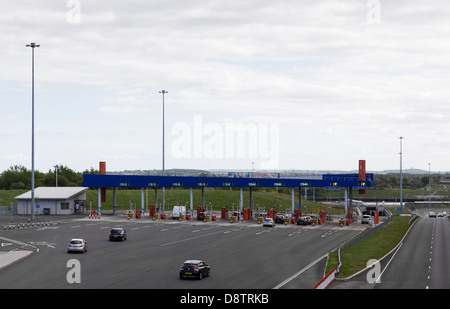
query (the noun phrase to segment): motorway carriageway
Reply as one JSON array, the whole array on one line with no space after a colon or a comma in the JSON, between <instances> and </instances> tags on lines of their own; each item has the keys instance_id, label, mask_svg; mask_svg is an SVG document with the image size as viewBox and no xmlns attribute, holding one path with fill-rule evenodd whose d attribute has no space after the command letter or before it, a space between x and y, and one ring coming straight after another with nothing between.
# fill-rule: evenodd
<instances>
[{"instance_id":1,"label":"motorway carriageway","mask_svg":"<svg viewBox=\"0 0 450 309\"><path fill-rule=\"evenodd\" d=\"M253 222L230 223L226 221L211 222L158 220L154 221L148 218L126 220L121 217L104 216L100 219L73 219L49 226L0 231L0 242L7 245L0 247L1 252L32 250L33 254L0 270L0 288L108 288L237 289L285 289L300 288L309 289L324 276L325 255L368 226L356 222L348 227L339 227L336 222L315 226L279 225L273 228L264 227ZM195 280L180 280L178 276L179 267L186 259L202 259L211 265L211 276L199 281ZM65 249L71 238L85 238L89 244L87 254L68 254ZM81 283L67 283L66 276L70 269L66 265L71 258L79 260L81 267ZM111 227L123 227L127 229L128 239L124 242L108 242L108 232Z\"/></svg>"}]
</instances>

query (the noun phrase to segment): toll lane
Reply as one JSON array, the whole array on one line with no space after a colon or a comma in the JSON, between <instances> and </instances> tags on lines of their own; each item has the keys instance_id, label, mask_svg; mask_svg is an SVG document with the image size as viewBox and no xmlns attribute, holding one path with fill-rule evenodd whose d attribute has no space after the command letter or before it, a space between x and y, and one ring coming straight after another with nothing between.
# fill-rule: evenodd
<instances>
[{"instance_id":1,"label":"toll lane","mask_svg":"<svg viewBox=\"0 0 450 309\"><path fill-rule=\"evenodd\" d=\"M391 261L389 265L385 266L381 278L381 283L375 284L373 288L384 289L419 289L442 288L450 288L450 275L448 262L450 257L450 247L448 241L448 233L450 233L450 221L447 217L429 218L427 213L421 213L421 219L414 226L404 240L401 247Z\"/></svg>"},{"instance_id":2,"label":"toll lane","mask_svg":"<svg viewBox=\"0 0 450 309\"><path fill-rule=\"evenodd\" d=\"M159 221L132 221L110 222L102 219L98 221L75 221L64 223L52 229L10 231L2 233L28 244L33 244L38 250L32 256L1 270L0 274L5 280L0 281L0 288L191 288L198 289L213 288L272 289L336 247L347 239L357 234L359 230L346 227L337 229L335 225L328 224L313 227L309 226L282 225L272 228L254 224L237 223L233 224ZM200 281L192 280L180 280L178 274L179 268L186 259L203 259L211 265L211 276ZM70 238L85 238L88 243L87 254L68 254L65 249ZM78 259L81 266L81 284L69 284L66 277L69 270L67 264L70 259ZM127 240L123 242L108 242L108 234L110 227L124 227L128 234ZM307 280L301 276L294 279L304 284L304 288L311 288L324 273L318 273L317 278L309 276ZM284 289L292 286L285 284Z\"/></svg>"}]
</instances>

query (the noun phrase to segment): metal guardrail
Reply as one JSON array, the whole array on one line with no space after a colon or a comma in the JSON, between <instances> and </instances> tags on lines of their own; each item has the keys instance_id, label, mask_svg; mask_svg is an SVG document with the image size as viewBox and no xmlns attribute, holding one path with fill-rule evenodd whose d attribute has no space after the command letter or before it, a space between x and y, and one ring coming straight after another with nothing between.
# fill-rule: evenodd
<instances>
[{"instance_id":1,"label":"metal guardrail","mask_svg":"<svg viewBox=\"0 0 450 309\"><path fill-rule=\"evenodd\" d=\"M375 233L386 225L390 222L391 222L391 217L389 217L386 220L362 234L352 239L340 247L340 250L345 250L353 246L359 242L370 236Z\"/></svg>"},{"instance_id":2,"label":"metal guardrail","mask_svg":"<svg viewBox=\"0 0 450 309\"><path fill-rule=\"evenodd\" d=\"M391 222L392 215L390 214L389 213L389 217L384 221L380 224L352 239L345 243L340 247L339 246L338 255L338 262L337 271L339 274L339 271L342 266L341 253L347 249L355 245L361 241L372 235Z\"/></svg>"},{"instance_id":3,"label":"metal guardrail","mask_svg":"<svg viewBox=\"0 0 450 309\"><path fill-rule=\"evenodd\" d=\"M388 215L388 219L382 222L382 223L368 231L358 236L344 244L338 249L338 265L334 268L323 278L312 288L314 289L325 289L335 280L335 276L339 273L341 266L342 268L341 252L353 246L362 240L372 235L391 221L393 215L386 208ZM416 214L409 220L408 225L410 225L418 215Z\"/></svg>"},{"instance_id":4,"label":"metal guardrail","mask_svg":"<svg viewBox=\"0 0 450 309\"><path fill-rule=\"evenodd\" d=\"M388 219L384 221L380 224L368 231L352 239L346 243L341 246L338 251L338 262L337 271L339 274L339 270L342 266L341 253L345 250L353 246L359 242L363 240L372 235L391 222L393 216L398 216L396 215L392 215L388 210L388 215L389 215ZM408 225L412 224L410 223L419 215L415 215L409 220Z\"/></svg>"},{"instance_id":5,"label":"metal guardrail","mask_svg":"<svg viewBox=\"0 0 450 309\"><path fill-rule=\"evenodd\" d=\"M9 206L0 206L0 215L9 215L10 213Z\"/></svg>"}]
</instances>

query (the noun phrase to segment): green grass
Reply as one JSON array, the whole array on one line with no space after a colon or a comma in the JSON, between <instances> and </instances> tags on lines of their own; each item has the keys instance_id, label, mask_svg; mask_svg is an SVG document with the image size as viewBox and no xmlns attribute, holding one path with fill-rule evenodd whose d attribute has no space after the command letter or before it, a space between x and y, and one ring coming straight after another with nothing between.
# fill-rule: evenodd
<instances>
[{"instance_id":1,"label":"green grass","mask_svg":"<svg viewBox=\"0 0 450 309\"><path fill-rule=\"evenodd\" d=\"M346 278L363 269L367 266L367 262L371 259L380 259L395 247L403 237L410 226L409 222L411 217L394 216L388 225L377 232L348 249L344 250L341 257L342 261L342 267L338 276L338 278ZM327 273L338 264L338 250L335 250L330 254L327 266Z\"/></svg>"},{"instance_id":2,"label":"green grass","mask_svg":"<svg viewBox=\"0 0 450 309\"><path fill-rule=\"evenodd\" d=\"M0 190L0 206L8 206L12 203L17 204L17 200L14 199L15 197L24 193L28 191L29 190Z\"/></svg>"},{"instance_id":3,"label":"green grass","mask_svg":"<svg viewBox=\"0 0 450 309\"><path fill-rule=\"evenodd\" d=\"M219 189L205 188L204 194L205 200L205 205L209 207L212 206L213 210L218 211L223 207L227 207L231 211L233 203L236 210L239 205L240 195L240 190ZM272 192L258 191L252 193L253 203L253 209L257 211L258 206L265 209L275 207L275 202L277 211L284 212L286 209L291 210L291 195ZM166 188L165 190L166 210L171 210L174 205L185 205L190 208L190 189ZM116 190L116 199L117 209L129 209L131 204L139 209L141 204L141 190ZM98 197L97 190L89 190L87 193L87 207L92 202L92 208L96 210ZM145 205L155 205L155 189L145 190L144 191L144 201ZM108 189L106 192L106 202L102 203L102 209L113 209L113 190ZM196 210L197 206L201 206L202 197L200 189L193 189L193 209ZM318 208L320 204L302 200L302 207L307 207L307 209ZM249 203L250 195L248 190L244 190L243 195L243 202L244 208L249 207ZM162 201L162 189L158 189L157 193L160 206ZM298 194L294 203L298 205Z\"/></svg>"},{"instance_id":4,"label":"green grass","mask_svg":"<svg viewBox=\"0 0 450 309\"><path fill-rule=\"evenodd\" d=\"M286 209L290 212L292 205L291 194L276 193L276 191L266 191L254 191L252 195L253 201L253 210L258 211L258 204L261 209L276 208L280 212L285 212ZM239 205L240 195L239 190L205 188L205 205L209 207L210 203L215 211L220 211L221 207L227 206L231 211L233 203L236 210ZM116 204L118 210L126 210L130 209L130 203L135 208L140 209L141 205L141 190L122 190L116 189ZM175 204L184 205L190 207L189 203L190 199L190 190L181 188L165 188L166 210L171 210ZM28 191L26 190L0 190L0 205L10 205L10 202L17 203L14 197ZM98 196L98 192L95 188L87 191L87 210L91 206L93 210L97 210ZM113 189L106 189L106 202L102 203L102 210L113 210ZM145 190L144 191L144 201L145 205L155 205L155 189ZM201 189L193 189L193 209L196 210L197 206L201 206ZM305 206L308 211L321 207L319 203L302 200L302 209L304 212ZM243 191L243 202L244 208L249 207L249 203L250 195L248 189ZM162 197L162 189L158 189L157 192L159 202L161 205ZM295 205L298 205L298 192L295 196ZM334 214L338 214L338 210L334 210ZM330 209L326 207L327 211Z\"/></svg>"}]
</instances>

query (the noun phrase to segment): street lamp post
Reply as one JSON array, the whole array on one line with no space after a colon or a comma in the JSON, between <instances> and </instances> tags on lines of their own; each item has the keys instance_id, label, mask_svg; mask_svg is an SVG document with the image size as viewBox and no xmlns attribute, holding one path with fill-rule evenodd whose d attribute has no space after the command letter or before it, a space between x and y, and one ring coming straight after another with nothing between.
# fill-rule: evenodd
<instances>
[{"instance_id":1,"label":"street lamp post","mask_svg":"<svg viewBox=\"0 0 450 309\"><path fill-rule=\"evenodd\" d=\"M35 178L34 171L34 50L36 47L40 47L41 46L35 43L30 43L32 44L27 44L26 47L31 47L32 51L32 165L31 186L31 220L34 220L34 210L35 206L34 193L34 186L35 186L34 182Z\"/></svg>"},{"instance_id":2,"label":"street lamp post","mask_svg":"<svg viewBox=\"0 0 450 309\"><path fill-rule=\"evenodd\" d=\"M403 194L402 177L402 140L405 138L401 136L400 138L399 136L400 142L400 207L402 213L403 211Z\"/></svg>"},{"instance_id":3,"label":"street lamp post","mask_svg":"<svg viewBox=\"0 0 450 309\"><path fill-rule=\"evenodd\" d=\"M164 176L165 172L165 126L164 103L164 98L166 93L168 93L168 91L164 90L158 92L163 94L163 103L162 126L163 131L162 136L162 176ZM165 189L163 186L162 191L162 208L164 211L165 207Z\"/></svg>"},{"instance_id":4,"label":"street lamp post","mask_svg":"<svg viewBox=\"0 0 450 309\"><path fill-rule=\"evenodd\" d=\"M429 167L429 208L431 208L431 193L432 195L431 190L431 163L428 163Z\"/></svg>"},{"instance_id":5,"label":"street lamp post","mask_svg":"<svg viewBox=\"0 0 450 309\"><path fill-rule=\"evenodd\" d=\"M54 166L55 170L55 187L58 187L58 166L56 165Z\"/></svg>"}]
</instances>

